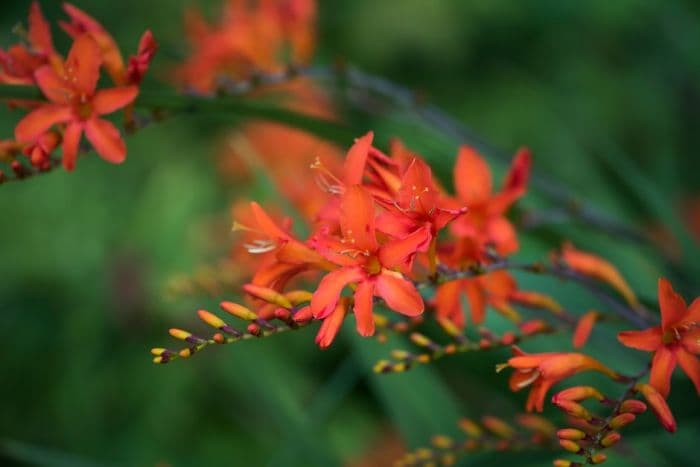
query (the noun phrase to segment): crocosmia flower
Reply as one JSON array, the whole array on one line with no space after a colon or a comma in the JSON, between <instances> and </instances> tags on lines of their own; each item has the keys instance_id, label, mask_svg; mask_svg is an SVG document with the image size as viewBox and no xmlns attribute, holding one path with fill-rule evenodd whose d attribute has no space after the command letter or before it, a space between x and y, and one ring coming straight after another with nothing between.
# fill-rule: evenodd
<instances>
[{"instance_id":1,"label":"crocosmia flower","mask_svg":"<svg viewBox=\"0 0 700 467\"><path fill-rule=\"evenodd\" d=\"M654 352L650 378L650 383L662 396L667 397L670 391L670 379L675 368L678 364L692 381L700 395L700 361L697 356L700 352L700 298L696 298L691 305L687 307L685 300L673 290L672 286L668 280L661 278L658 283L658 297L661 314L661 325L638 331L625 331L618 334L618 339L626 346L640 350Z\"/></svg>"},{"instance_id":2,"label":"crocosmia flower","mask_svg":"<svg viewBox=\"0 0 700 467\"><path fill-rule=\"evenodd\" d=\"M54 66L45 65L35 71L35 79L42 92L49 102L41 105L23 118L14 129L17 141L25 143L34 142L56 124L66 125L63 135L63 166L71 171L74 167L81 137L84 131L87 138L101 157L109 162L120 163L124 161L126 154L126 148L118 130L112 123L100 117L122 108L133 102L139 92L137 86L127 86L96 90L100 67L102 63L99 46L90 35L82 35L76 39L65 62L58 62Z\"/></svg>"}]
</instances>

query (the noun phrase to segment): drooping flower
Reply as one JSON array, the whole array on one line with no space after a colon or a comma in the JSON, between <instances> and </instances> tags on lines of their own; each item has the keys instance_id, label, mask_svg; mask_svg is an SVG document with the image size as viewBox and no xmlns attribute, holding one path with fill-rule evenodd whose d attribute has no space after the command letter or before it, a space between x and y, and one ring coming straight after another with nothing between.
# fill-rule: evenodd
<instances>
[{"instance_id":1,"label":"drooping flower","mask_svg":"<svg viewBox=\"0 0 700 467\"><path fill-rule=\"evenodd\" d=\"M586 355L578 353L564 353L554 352L531 354L527 354L518 348L513 346L514 357L510 358L507 363L496 368L500 370L506 367L511 367L515 369L510 379L509 383L511 391L518 391L526 387L531 387L527 400L526 407L527 411L535 410L539 412L543 411L543 406L546 395L550 388L559 382L576 374L586 371L597 371L615 379L619 378L619 375L598 361Z\"/></svg>"},{"instance_id":2,"label":"drooping flower","mask_svg":"<svg viewBox=\"0 0 700 467\"><path fill-rule=\"evenodd\" d=\"M467 240L473 257L477 259L483 259L486 247L492 245L500 256L505 256L518 250L517 236L513 225L505 218L505 213L512 204L525 193L528 180L531 162L530 152L526 149L519 150L514 158L500 193L493 194L491 171L482 157L472 147L464 146L460 148L454 170L454 184L458 200L469 209L469 213L456 220L451 226L454 234Z\"/></svg>"},{"instance_id":3,"label":"drooping flower","mask_svg":"<svg viewBox=\"0 0 700 467\"><path fill-rule=\"evenodd\" d=\"M135 86L127 86L96 90L101 60L98 44L88 35L82 35L76 39L65 62L59 62L55 66L45 65L35 71L35 79L42 92L49 102L40 106L25 116L15 128L15 135L18 142L31 143L35 141L56 124L65 124L63 136L63 165L68 171L74 168L80 140L83 132L101 157L111 163L122 163L126 155L126 148L118 130L112 123L99 117L113 112L128 105L136 98L139 89Z\"/></svg>"},{"instance_id":4,"label":"drooping flower","mask_svg":"<svg viewBox=\"0 0 700 467\"><path fill-rule=\"evenodd\" d=\"M354 285L354 310L358 332L365 337L374 334L373 297L377 296L383 299L389 308L408 316L415 316L423 313L424 305L422 298L414 286L400 271L430 239L429 229L423 228L404 238L390 240L382 244L378 241L375 229L375 204L369 193L358 184L346 188L341 200L340 211L340 225L342 238L337 239L329 235L319 235L315 240L316 249L328 259L340 267L323 276L311 302L311 308L316 319L323 319L333 312L344 288L349 285Z\"/></svg>"},{"instance_id":5,"label":"drooping flower","mask_svg":"<svg viewBox=\"0 0 700 467\"><path fill-rule=\"evenodd\" d=\"M622 344L632 348L649 352L654 352L650 377L650 383L663 397L667 397L670 391L670 379L676 365L680 365L682 369L691 380L700 395L700 361L697 356L700 352L700 298L696 298L689 307L683 298L676 293L668 280L661 278L658 283L658 298L661 315L661 325L638 331L625 331L618 334L618 338Z\"/></svg>"}]
</instances>

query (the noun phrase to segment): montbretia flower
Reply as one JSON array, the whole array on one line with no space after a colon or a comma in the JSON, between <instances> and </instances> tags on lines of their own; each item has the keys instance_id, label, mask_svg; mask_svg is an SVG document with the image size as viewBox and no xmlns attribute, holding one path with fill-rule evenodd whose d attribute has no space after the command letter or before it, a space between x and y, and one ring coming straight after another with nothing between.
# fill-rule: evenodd
<instances>
[{"instance_id":1,"label":"montbretia flower","mask_svg":"<svg viewBox=\"0 0 700 467\"><path fill-rule=\"evenodd\" d=\"M42 66L60 59L54 48L49 24L42 14L39 4L35 1L31 5L29 15L27 39L27 45L21 44L14 45L6 51L0 49L0 83L29 85L34 84L34 72Z\"/></svg>"},{"instance_id":2,"label":"montbretia flower","mask_svg":"<svg viewBox=\"0 0 700 467\"><path fill-rule=\"evenodd\" d=\"M469 209L469 213L456 220L452 225L452 231L457 236L467 239L471 245L472 253L476 259L482 259L487 246L493 245L498 254L504 256L514 252L519 248L516 232L513 226L504 215L508 208L525 193L530 171L531 159L530 152L525 149L519 150L514 159L505 181L503 189L500 193L493 194L491 171L482 157L472 147L464 146L460 148L454 170L454 183L458 201Z\"/></svg>"},{"instance_id":3,"label":"montbretia flower","mask_svg":"<svg viewBox=\"0 0 700 467\"><path fill-rule=\"evenodd\" d=\"M342 238L338 239L328 235L318 235L315 241L315 248L330 261L340 266L323 277L311 301L311 308L316 319L326 318L335 309L343 289L349 285L354 284L354 310L358 332L364 336L374 335L375 326L373 314L373 296L378 296L383 299L389 308L408 316L420 315L424 309L423 300L412 282L406 279L399 270L405 269L415 255L430 239L429 228L422 228L403 238L390 240L380 245L375 228L375 204L370 194L358 184L345 189L340 206L340 225Z\"/></svg>"},{"instance_id":4,"label":"montbretia flower","mask_svg":"<svg viewBox=\"0 0 700 467\"><path fill-rule=\"evenodd\" d=\"M109 162L122 163L126 156L126 147L116 127L108 121L99 117L113 112L128 105L136 98L139 89L135 86L127 86L96 90L101 62L100 51L96 42L88 35L82 35L76 39L65 62L58 63L56 66L44 65L35 72L35 78L39 87L49 102L38 107L23 118L15 128L16 139L21 142L30 143L40 137L55 124L66 124L63 136L63 165L68 171L74 168L80 140L83 132L101 157Z\"/></svg>"},{"instance_id":5,"label":"montbretia flower","mask_svg":"<svg viewBox=\"0 0 700 467\"><path fill-rule=\"evenodd\" d=\"M675 368L678 364L692 381L700 395L700 361L697 356L700 352L700 298L696 298L689 307L683 298L676 293L668 280L661 278L658 283L658 298L661 315L661 325L638 331L625 331L618 334L618 339L626 346L640 350L654 352L650 377L650 383L663 397L667 397L670 391L670 379Z\"/></svg>"},{"instance_id":6,"label":"montbretia flower","mask_svg":"<svg viewBox=\"0 0 700 467\"><path fill-rule=\"evenodd\" d=\"M586 371L597 371L606 375L613 379L621 378L618 374L595 359L586 355L578 353L565 353L553 352L547 353L527 354L518 348L513 346L514 357L510 358L507 363L496 367L499 371L507 367L512 367L515 371L509 380L510 390L518 391L526 387L531 387L526 404L527 411L535 410L539 412L543 411L543 406L546 395L550 388L559 382L574 375Z\"/></svg>"}]
</instances>

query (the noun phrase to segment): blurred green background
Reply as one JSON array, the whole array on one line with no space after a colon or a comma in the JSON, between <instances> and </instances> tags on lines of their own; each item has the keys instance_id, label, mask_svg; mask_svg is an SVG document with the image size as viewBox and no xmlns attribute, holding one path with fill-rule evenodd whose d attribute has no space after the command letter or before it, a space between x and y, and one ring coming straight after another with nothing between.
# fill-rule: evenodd
<instances>
[{"instance_id":1,"label":"blurred green background","mask_svg":"<svg viewBox=\"0 0 700 467\"><path fill-rule=\"evenodd\" d=\"M348 329L330 351L320 352L313 344L314 329L208 351L188 361L157 367L150 362L149 347L173 344L166 332L170 326L197 327L193 310L216 304L216 297L168 298L167 280L217 258L230 247L228 240L212 246L212 228L227 239L229 203L245 191L218 178L214 165L218 136L233 120L190 115L168 119L128 138L128 161L114 167L93 156L80 161L74 173L57 172L0 188L0 337L2 357L0 396L0 465L132 465L136 466L269 465L389 465L403 450L427 444L432 433L454 433L458 417L496 414L507 419L523 408L524 394L510 394L504 375L494 375L492 366L508 357L506 352L488 352L452 358L402 375L373 375L370 366L397 345L363 340ZM691 0L489 1L354 0L321 2L317 63L329 63L338 58L411 87L467 124L478 134L509 152L524 144L532 148L537 172L556 179L579 196L641 229L670 224L683 247L681 260L669 262L648 246L613 239L578 223L559 222L522 233L521 259L539 259L566 238L615 262L643 298L654 303L656 278L669 275L689 300L700 294L696 272L700 255L678 220L683 201L700 196L700 156L700 3ZM127 54L134 49L141 31L150 27L163 46L145 86L153 89L186 50L182 44L182 10L198 4L213 18L219 2L167 0L105 2L84 0L75 3L104 23ZM611 465L700 465L691 443L698 440L700 408L691 384L677 373L670 402L679 422L679 433L668 436L648 414L625 433L625 450L611 454ZM457 143L429 129L407 111L370 116L354 114L350 121L357 135L374 128L382 142L397 135L435 164L438 174L448 178ZM640 369L645 356L614 344L615 326L599 327L592 338L591 352L622 368ZM521 285L553 292L568 308L582 312L599 304L573 286L523 275ZM463 458L464 465L546 465L562 452L508 456L493 453ZM13 25L25 20L29 1L4 0L0 22L0 46L14 44ZM519 204L519 210L551 209L551 204L535 190ZM0 138L9 137L19 114L5 110L0 115ZM568 342L549 339L526 346L526 350L567 348ZM59 1L41 2L49 19L62 18ZM59 47L65 51L69 41L54 27ZM497 174L506 167L492 159Z\"/></svg>"}]
</instances>

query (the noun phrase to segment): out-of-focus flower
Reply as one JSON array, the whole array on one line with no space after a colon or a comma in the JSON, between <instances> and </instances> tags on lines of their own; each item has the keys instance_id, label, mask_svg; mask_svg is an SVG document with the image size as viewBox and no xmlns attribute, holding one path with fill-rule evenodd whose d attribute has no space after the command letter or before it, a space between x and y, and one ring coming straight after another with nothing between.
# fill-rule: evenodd
<instances>
[{"instance_id":1,"label":"out-of-focus flower","mask_svg":"<svg viewBox=\"0 0 700 467\"><path fill-rule=\"evenodd\" d=\"M583 347L587 341L592 331L594 325L599 316L598 312L591 310L584 314L579 320L574 330L572 341L573 347L577 349Z\"/></svg>"},{"instance_id":2,"label":"out-of-focus flower","mask_svg":"<svg viewBox=\"0 0 700 467\"><path fill-rule=\"evenodd\" d=\"M468 214L457 219L452 225L452 230L455 235L466 239L474 259L483 259L487 246L492 245L502 257L518 250L518 241L514 226L503 216L508 208L525 193L529 176L531 161L530 151L523 149L519 150L512 163L501 192L493 194L491 171L483 158L472 147L462 146L459 151L454 171L454 184L459 202L466 206L469 210Z\"/></svg>"},{"instance_id":3,"label":"out-of-focus flower","mask_svg":"<svg viewBox=\"0 0 700 467\"><path fill-rule=\"evenodd\" d=\"M116 127L108 121L99 117L113 112L128 105L136 98L139 89L135 86L127 86L96 90L101 62L100 49L91 35L82 35L76 39L65 62L58 62L55 66L45 65L34 72L37 84L49 102L41 105L23 118L15 128L15 136L18 142L33 143L50 129L53 125L60 124L66 125L63 135L63 165L68 170L73 170L81 136L83 131L101 158L113 163L122 163L126 155L126 147Z\"/></svg>"},{"instance_id":4,"label":"out-of-focus flower","mask_svg":"<svg viewBox=\"0 0 700 467\"><path fill-rule=\"evenodd\" d=\"M663 397L667 397L670 391L670 379L676 365L680 365L683 370L691 380L700 395L700 361L696 355L700 353L700 298L696 298L689 307L683 298L676 293L668 280L661 278L658 283L658 298L661 314L661 325L638 331L625 331L618 334L618 338L625 346L649 352L654 352L650 378L650 383Z\"/></svg>"}]
</instances>

